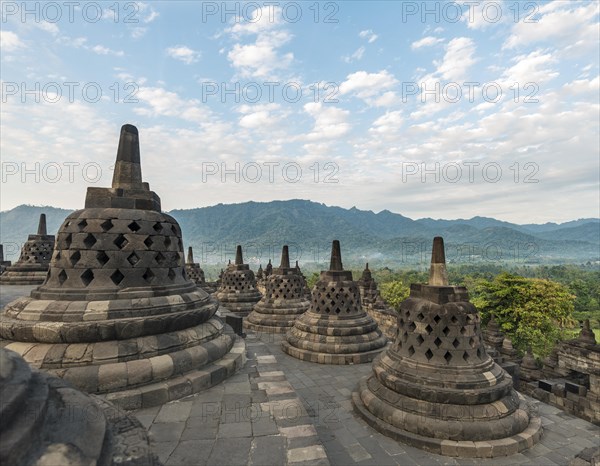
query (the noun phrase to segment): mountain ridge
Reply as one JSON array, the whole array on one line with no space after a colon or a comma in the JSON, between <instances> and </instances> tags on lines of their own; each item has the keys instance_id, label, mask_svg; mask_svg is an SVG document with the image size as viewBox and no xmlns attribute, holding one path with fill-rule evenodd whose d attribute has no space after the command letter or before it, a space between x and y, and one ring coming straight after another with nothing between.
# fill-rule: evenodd
<instances>
[{"instance_id":1,"label":"mountain ridge","mask_svg":"<svg viewBox=\"0 0 600 466\"><path fill-rule=\"evenodd\" d=\"M179 221L183 231L185 246L191 245L203 255L214 252L214 263L223 262L223 257L238 243L243 244L251 261L260 262L267 256L277 260L281 245L285 243L295 245L304 261L324 262L332 238L341 240L346 260L354 262L370 259L388 264L424 262L427 258L431 238L436 235L444 236L449 253L449 260L459 262L494 260L500 261L517 260L526 263L549 263L598 260L600 245L600 219L579 219L561 223L529 224L521 225L482 216L456 220L424 218L415 220L385 209L377 213L353 207L349 209L301 199L264 202L249 201L235 204L225 204L189 209L177 209L167 212ZM13 261L18 253L17 247L32 233L36 231L39 213L46 212L49 234L55 234L65 217L72 211L48 206L21 205L7 211L0 212L0 240L4 245L6 258Z\"/></svg>"}]
</instances>

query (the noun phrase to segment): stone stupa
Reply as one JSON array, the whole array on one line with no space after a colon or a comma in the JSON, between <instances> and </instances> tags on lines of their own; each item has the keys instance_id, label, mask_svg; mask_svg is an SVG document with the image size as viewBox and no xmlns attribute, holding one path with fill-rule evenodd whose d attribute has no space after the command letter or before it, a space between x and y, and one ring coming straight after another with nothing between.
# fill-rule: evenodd
<instances>
[{"instance_id":1,"label":"stone stupa","mask_svg":"<svg viewBox=\"0 0 600 466\"><path fill-rule=\"evenodd\" d=\"M256 282L254 274L250 269L248 264L244 264L241 244L236 247L236 254L235 263L228 265L221 278L221 282L218 290L214 295L225 308L235 314L245 317L251 312L255 304L261 299L261 295L256 286Z\"/></svg>"},{"instance_id":2,"label":"stone stupa","mask_svg":"<svg viewBox=\"0 0 600 466\"><path fill-rule=\"evenodd\" d=\"M151 451L146 431L139 421L106 401L86 395L63 380L38 371L32 371L26 362L17 353L1 348L0 353L0 392L2 396L0 411L2 419L0 426L0 464L8 465L69 466L91 465L156 466L160 464L157 457Z\"/></svg>"},{"instance_id":3,"label":"stone stupa","mask_svg":"<svg viewBox=\"0 0 600 466\"><path fill-rule=\"evenodd\" d=\"M12 265L11 261L5 261L4 257L4 253L3 244L0 244L0 275L5 272L6 268Z\"/></svg>"},{"instance_id":4,"label":"stone stupa","mask_svg":"<svg viewBox=\"0 0 600 466\"><path fill-rule=\"evenodd\" d=\"M312 298L309 310L297 318L282 344L283 351L290 355L299 359L326 364L353 364L369 362L383 350L388 341L379 329L376 322L363 310L359 291L350 271L343 270L339 240L334 240L332 246L330 269L322 272L312 291Z\"/></svg>"},{"instance_id":5,"label":"stone stupa","mask_svg":"<svg viewBox=\"0 0 600 466\"><path fill-rule=\"evenodd\" d=\"M283 246L280 267L273 270L272 274L266 278L265 293L259 302L254 306L254 310L250 313L244 323L245 328L255 331L273 333L284 333L291 327L298 316L302 314L309 308L310 304L305 296L303 279L296 268L290 267L288 246Z\"/></svg>"},{"instance_id":6,"label":"stone stupa","mask_svg":"<svg viewBox=\"0 0 600 466\"><path fill-rule=\"evenodd\" d=\"M19 353L33 366L62 377L88 393L99 394L127 409L157 405L186 396L214 385L230 375L244 363L244 344L215 314L219 304L186 277L181 229L174 218L161 212L160 198L142 180L138 131L133 125L124 125L121 130L112 188L88 187L84 210L72 212L60 226L47 280L30 295L7 304L0 317L1 345Z\"/></svg>"},{"instance_id":7,"label":"stone stupa","mask_svg":"<svg viewBox=\"0 0 600 466\"><path fill-rule=\"evenodd\" d=\"M355 408L365 421L382 433L407 444L446 456L475 457L492 457L510 455L530 447L539 440L542 430L540 418L533 415L522 397L514 389L511 377L486 352L482 339L480 315L474 305L469 302L466 288L448 285L442 237L435 237L433 245L429 284L412 284L409 298L402 302L398 319L399 334L392 346L373 362L373 372L362 379L352 397Z\"/></svg>"},{"instance_id":8,"label":"stone stupa","mask_svg":"<svg viewBox=\"0 0 600 466\"><path fill-rule=\"evenodd\" d=\"M190 280L194 281L198 286L202 287L202 285L206 283L204 271L199 264L194 262L193 251L192 247L188 247L187 259L185 265L186 274Z\"/></svg>"},{"instance_id":9,"label":"stone stupa","mask_svg":"<svg viewBox=\"0 0 600 466\"><path fill-rule=\"evenodd\" d=\"M55 235L47 235L46 216L42 213L40 216L37 233L29 235L27 240L23 246L18 261L14 264L7 267L0 277L0 284L7 285L38 285L44 283L47 275L55 241Z\"/></svg>"}]
</instances>

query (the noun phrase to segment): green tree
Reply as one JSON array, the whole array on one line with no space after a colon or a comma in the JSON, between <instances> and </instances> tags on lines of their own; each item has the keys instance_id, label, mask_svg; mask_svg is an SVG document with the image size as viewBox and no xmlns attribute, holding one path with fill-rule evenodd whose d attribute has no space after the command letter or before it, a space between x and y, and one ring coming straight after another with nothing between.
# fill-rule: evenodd
<instances>
[{"instance_id":1,"label":"green tree","mask_svg":"<svg viewBox=\"0 0 600 466\"><path fill-rule=\"evenodd\" d=\"M409 294L409 287L399 280L389 281L391 282L383 283L380 287L381 295L386 302L395 309L399 311L399 306L401 302L407 298Z\"/></svg>"},{"instance_id":2,"label":"green tree","mask_svg":"<svg viewBox=\"0 0 600 466\"><path fill-rule=\"evenodd\" d=\"M511 338L515 347L521 351L526 350L527 346L531 346L535 354L543 357L549 353L556 342L564 337L564 327L572 327L574 323L573 314L575 298L564 285L549 280L541 279L527 278L507 273L501 273L492 280L480 279L476 284L473 302L480 311L484 320L487 321L493 312L504 333Z\"/></svg>"},{"instance_id":3,"label":"green tree","mask_svg":"<svg viewBox=\"0 0 600 466\"><path fill-rule=\"evenodd\" d=\"M314 286L315 284L318 280L320 276L320 273L316 272L313 272L307 279L307 285L310 291Z\"/></svg>"}]
</instances>

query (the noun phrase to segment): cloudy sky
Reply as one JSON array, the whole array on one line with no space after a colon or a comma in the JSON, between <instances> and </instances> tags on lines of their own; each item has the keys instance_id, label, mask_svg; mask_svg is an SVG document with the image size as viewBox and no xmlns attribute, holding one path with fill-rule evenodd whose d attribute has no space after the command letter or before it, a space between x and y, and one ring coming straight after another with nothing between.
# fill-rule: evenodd
<instances>
[{"instance_id":1,"label":"cloudy sky","mask_svg":"<svg viewBox=\"0 0 600 466\"><path fill-rule=\"evenodd\" d=\"M164 210L243 202L301 198L349 208L392 211L414 218L469 218L478 214L526 224L599 216L599 5L598 1L506 2L193 2L74 2L28 3L3 1L1 32L1 136L2 179L0 207L3 211L24 203L81 209L87 186L109 186L121 124L132 123L139 127L144 178L162 198Z\"/></svg>"}]
</instances>

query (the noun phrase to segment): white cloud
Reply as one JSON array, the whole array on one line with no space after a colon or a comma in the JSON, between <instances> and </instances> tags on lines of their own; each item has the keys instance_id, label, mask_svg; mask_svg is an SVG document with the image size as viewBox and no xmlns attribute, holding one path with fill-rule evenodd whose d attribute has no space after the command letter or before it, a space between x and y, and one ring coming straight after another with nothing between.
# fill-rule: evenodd
<instances>
[{"instance_id":1,"label":"white cloud","mask_svg":"<svg viewBox=\"0 0 600 466\"><path fill-rule=\"evenodd\" d=\"M442 38L438 38L431 36L426 36L419 40L414 42L411 44L411 48L414 50L424 47L432 46L436 44L444 41L444 39Z\"/></svg>"},{"instance_id":2,"label":"white cloud","mask_svg":"<svg viewBox=\"0 0 600 466\"><path fill-rule=\"evenodd\" d=\"M505 70L502 75L502 79L507 87L519 82L522 87L525 83L532 82L538 84L546 82L558 76L558 71L551 68L551 65L558 61L551 53L545 53L539 50L535 50L527 55L520 55L513 58L512 60L515 64Z\"/></svg>"},{"instance_id":3,"label":"white cloud","mask_svg":"<svg viewBox=\"0 0 600 466\"><path fill-rule=\"evenodd\" d=\"M47 21L43 20L38 22L33 22L34 25L40 29L53 35L56 35L60 32L58 27L55 23L51 23Z\"/></svg>"},{"instance_id":4,"label":"white cloud","mask_svg":"<svg viewBox=\"0 0 600 466\"><path fill-rule=\"evenodd\" d=\"M540 7L540 15L536 23L521 21L515 24L512 28L511 34L502 47L506 49L521 48L540 42L546 42L561 49L564 54L572 54L598 48L598 17L600 10L599 2L577 3L555 1Z\"/></svg>"},{"instance_id":5,"label":"white cloud","mask_svg":"<svg viewBox=\"0 0 600 466\"><path fill-rule=\"evenodd\" d=\"M12 52L17 50L21 48L26 48L25 44L20 40L17 34L11 31L0 30L0 47L6 52Z\"/></svg>"},{"instance_id":6,"label":"white cloud","mask_svg":"<svg viewBox=\"0 0 600 466\"><path fill-rule=\"evenodd\" d=\"M244 44L240 42L235 43L227 55L233 67L239 72L242 77L268 79L276 80L276 72L288 69L293 62L294 56L293 52L282 53L278 50L293 38L290 32L282 28L282 13L280 7L268 6L253 10L248 21L241 19L232 26L224 30L234 39L240 41L245 37L255 35L255 42Z\"/></svg>"},{"instance_id":7,"label":"white cloud","mask_svg":"<svg viewBox=\"0 0 600 466\"><path fill-rule=\"evenodd\" d=\"M403 124L403 117L401 111L394 111L388 112L378 118L374 121L372 126L369 130L369 132L378 136L387 137L394 136Z\"/></svg>"},{"instance_id":8,"label":"white cloud","mask_svg":"<svg viewBox=\"0 0 600 466\"><path fill-rule=\"evenodd\" d=\"M171 57L175 59L183 62L189 65L198 61L200 56L200 52L194 50L186 46L182 45L178 45L176 46L167 48L166 53Z\"/></svg>"},{"instance_id":9,"label":"white cloud","mask_svg":"<svg viewBox=\"0 0 600 466\"><path fill-rule=\"evenodd\" d=\"M434 62L437 66L437 73L444 79L452 81L457 81L466 80L468 69L477 61L474 57L475 49L475 44L472 39L465 37L459 37L451 40L447 45L445 54L442 62Z\"/></svg>"},{"instance_id":10,"label":"white cloud","mask_svg":"<svg viewBox=\"0 0 600 466\"><path fill-rule=\"evenodd\" d=\"M343 61L347 63L352 63L352 62L361 60L363 56L365 51L365 47L361 46L354 52L351 55L342 57Z\"/></svg>"},{"instance_id":11,"label":"white cloud","mask_svg":"<svg viewBox=\"0 0 600 466\"><path fill-rule=\"evenodd\" d=\"M159 18L159 13L155 10L153 6L147 3L140 2L136 2L138 12L143 14L144 16L141 18L144 23L150 23L154 21L158 16ZM129 8L126 13L130 13L133 11Z\"/></svg>"},{"instance_id":12,"label":"white cloud","mask_svg":"<svg viewBox=\"0 0 600 466\"><path fill-rule=\"evenodd\" d=\"M373 43L379 37L370 29L366 30L364 30L359 33L359 37L366 39L367 39L368 43Z\"/></svg>"},{"instance_id":13,"label":"white cloud","mask_svg":"<svg viewBox=\"0 0 600 466\"><path fill-rule=\"evenodd\" d=\"M313 130L304 137L310 141L315 141L333 139L338 138L348 133L350 129L350 125L347 121L350 112L327 104L325 106L320 102L311 102L304 105L304 110L315 120Z\"/></svg>"},{"instance_id":14,"label":"white cloud","mask_svg":"<svg viewBox=\"0 0 600 466\"><path fill-rule=\"evenodd\" d=\"M99 55L109 55L120 56L118 57L124 56L124 52L120 50L116 51L101 45L96 45L90 48L95 53Z\"/></svg>"},{"instance_id":15,"label":"white cloud","mask_svg":"<svg viewBox=\"0 0 600 466\"><path fill-rule=\"evenodd\" d=\"M398 81L386 69L377 73L369 73L365 71L358 71L347 76L346 80L340 84L340 93L345 94L354 93L360 98L368 98L379 94L383 91L392 88Z\"/></svg>"}]
</instances>

